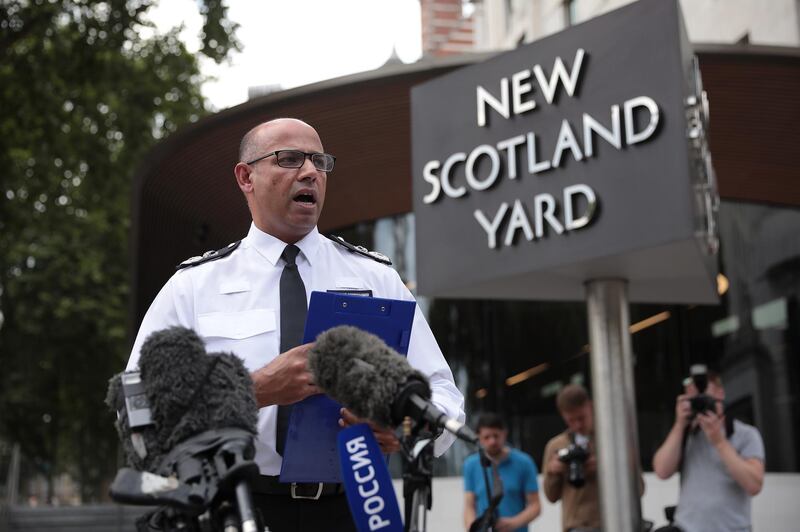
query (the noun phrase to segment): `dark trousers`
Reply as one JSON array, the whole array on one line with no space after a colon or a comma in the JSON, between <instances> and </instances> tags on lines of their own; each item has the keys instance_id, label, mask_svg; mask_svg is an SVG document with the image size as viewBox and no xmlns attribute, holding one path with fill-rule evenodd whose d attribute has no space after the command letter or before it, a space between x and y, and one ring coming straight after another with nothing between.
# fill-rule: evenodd
<instances>
[{"instance_id":1,"label":"dark trousers","mask_svg":"<svg viewBox=\"0 0 800 532\"><path fill-rule=\"evenodd\" d=\"M260 510L265 525L269 527L270 532L356 532L356 528L351 516L346 497L343 493L334 495L325 495L316 500L302 499L294 499L286 495L268 495L260 493L253 493L253 503Z\"/></svg>"}]
</instances>

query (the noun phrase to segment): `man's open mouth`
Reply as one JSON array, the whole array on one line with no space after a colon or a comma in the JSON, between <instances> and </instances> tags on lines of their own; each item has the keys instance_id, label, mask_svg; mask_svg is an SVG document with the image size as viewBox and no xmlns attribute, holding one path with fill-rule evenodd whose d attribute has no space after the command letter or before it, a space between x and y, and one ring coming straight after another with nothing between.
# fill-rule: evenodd
<instances>
[{"instance_id":1,"label":"man's open mouth","mask_svg":"<svg viewBox=\"0 0 800 532\"><path fill-rule=\"evenodd\" d=\"M315 204L316 200L312 193L300 193L293 198L295 202L311 205Z\"/></svg>"}]
</instances>

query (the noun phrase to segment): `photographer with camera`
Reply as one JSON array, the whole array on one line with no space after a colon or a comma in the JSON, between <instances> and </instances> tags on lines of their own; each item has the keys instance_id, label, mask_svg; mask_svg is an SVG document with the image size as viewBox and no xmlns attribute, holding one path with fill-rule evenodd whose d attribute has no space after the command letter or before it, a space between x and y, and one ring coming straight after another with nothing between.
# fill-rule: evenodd
<instances>
[{"instance_id":1,"label":"photographer with camera","mask_svg":"<svg viewBox=\"0 0 800 532\"><path fill-rule=\"evenodd\" d=\"M602 524L597 477L597 464L594 449L594 419L592 402L585 388L576 384L571 384L564 387L557 396L556 402L558 410L567 426L567 430L556 436L547 443L544 454L544 476L543 485L545 496L552 502L562 501L562 529L566 532L592 532L599 531Z\"/></svg>"},{"instance_id":2,"label":"photographer with camera","mask_svg":"<svg viewBox=\"0 0 800 532\"><path fill-rule=\"evenodd\" d=\"M764 447L760 433L754 426L726 417L723 406L725 393L719 374L706 371L705 365L692 366L691 379L686 384L684 392L676 398L675 421L666 439L653 457L653 469L659 478L667 479L677 471L681 472L681 486L675 520L678 529L685 532L703 532L751 530L751 497L761 492L764 476Z\"/></svg>"}]
</instances>

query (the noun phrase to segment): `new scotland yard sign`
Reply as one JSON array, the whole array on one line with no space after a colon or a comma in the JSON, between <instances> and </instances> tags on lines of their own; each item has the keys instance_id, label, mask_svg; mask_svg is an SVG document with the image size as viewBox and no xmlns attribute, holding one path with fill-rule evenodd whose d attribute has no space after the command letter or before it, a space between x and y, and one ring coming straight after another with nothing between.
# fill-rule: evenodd
<instances>
[{"instance_id":1,"label":"new scotland yard sign","mask_svg":"<svg viewBox=\"0 0 800 532\"><path fill-rule=\"evenodd\" d=\"M677 0L641 0L633 4L541 40L417 86L412 91L413 200L417 224L418 288L421 293L432 296L519 299L583 299L586 280L602 278L627 278L631 301L674 302L716 302L715 218L716 192L705 136L706 112L697 66L685 33Z\"/></svg>"}]
</instances>

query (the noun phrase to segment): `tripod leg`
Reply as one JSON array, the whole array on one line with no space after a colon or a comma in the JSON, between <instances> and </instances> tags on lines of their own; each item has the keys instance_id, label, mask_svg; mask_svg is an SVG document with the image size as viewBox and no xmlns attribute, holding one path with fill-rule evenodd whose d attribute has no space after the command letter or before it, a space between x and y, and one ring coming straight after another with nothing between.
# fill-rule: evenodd
<instances>
[{"instance_id":1,"label":"tripod leg","mask_svg":"<svg viewBox=\"0 0 800 532\"><path fill-rule=\"evenodd\" d=\"M410 502L411 511L405 524L405 528L406 532L426 532L427 526L427 521L428 499L429 495L427 487L414 490L412 498Z\"/></svg>"},{"instance_id":2,"label":"tripod leg","mask_svg":"<svg viewBox=\"0 0 800 532\"><path fill-rule=\"evenodd\" d=\"M241 532L258 532L249 485L246 481L242 480L236 484L236 495L241 523Z\"/></svg>"},{"instance_id":3,"label":"tripod leg","mask_svg":"<svg viewBox=\"0 0 800 532\"><path fill-rule=\"evenodd\" d=\"M416 504L417 508L417 530L420 532L425 532L427 529L427 516L429 493L428 489L425 488L418 491Z\"/></svg>"},{"instance_id":4,"label":"tripod leg","mask_svg":"<svg viewBox=\"0 0 800 532\"><path fill-rule=\"evenodd\" d=\"M407 532L420 532L418 527L419 513L420 509L419 502L419 490L414 490L411 500L409 501L410 512L407 516L407 520L405 524L405 528Z\"/></svg>"},{"instance_id":5,"label":"tripod leg","mask_svg":"<svg viewBox=\"0 0 800 532\"><path fill-rule=\"evenodd\" d=\"M223 532L239 532L239 521L236 515L232 511L225 516L223 520L222 527Z\"/></svg>"}]
</instances>

